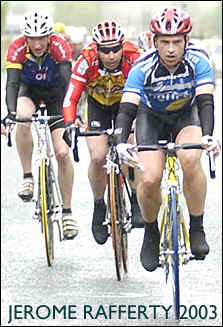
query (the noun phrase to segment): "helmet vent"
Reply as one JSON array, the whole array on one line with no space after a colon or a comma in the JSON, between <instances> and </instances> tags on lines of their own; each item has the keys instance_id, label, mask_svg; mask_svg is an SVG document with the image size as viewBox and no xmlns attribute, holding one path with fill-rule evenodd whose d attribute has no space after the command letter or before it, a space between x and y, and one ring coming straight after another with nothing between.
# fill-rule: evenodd
<instances>
[{"instance_id":1,"label":"helmet vent","mask_svg":"<svg viewBox=\"0 0 223 327\"><path fill-rule=\"evenodd\" d=\"M166 30L169 31L171 30L171 22L169 20L166 24Z\"/></svg>"}]
</instances>

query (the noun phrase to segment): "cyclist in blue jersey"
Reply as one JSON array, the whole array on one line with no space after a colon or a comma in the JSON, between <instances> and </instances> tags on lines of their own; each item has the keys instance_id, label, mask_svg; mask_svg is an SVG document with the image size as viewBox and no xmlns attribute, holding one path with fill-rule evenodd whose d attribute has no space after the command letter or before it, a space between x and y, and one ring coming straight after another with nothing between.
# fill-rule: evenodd
<instances>
[{"instance_id":1,"label":"cyclist in blue jersey","mask_svg":"<svg viewBox=\"0 0 223 327\"><path fill-rule=\"evenodd\" d=\"M22 30L22 34L18 37L10 44L7 55L7 62L6 101L8 114L5 120L13 120L16 116L19 118L29 118L35 112L39 102L42 100L47 104L48 115L62 115L62 105L71 74L71 50L69 45L62 36L60 36L53 31L53 22L51 17L36 10L25 15L23 19ZM65 128L63 117L50 126L55 153L58 165L58 176L63 202L63 208L62 215L64 239L73 239L78 233L78 227L77 222L72 215L71 206L73 182L73 165L69 153L69 148L62 138ZM32 164L33 142L30 128L30 124L18 124L16 127L16 142L18 154L22 165L23 175L23 183L21 191L18 194L23 201L27 202L32 200L34 187L32 171ZM0 132L5 133L3 124Z\"/></svg>"},{"instance_id":2,"label":"cyclist in blue jersey","mask_svg":"<svg viewBox=\"0 0 223 327\"><path fill-rule=\"evenodd\" d=\"M214 101L213 97L214 87L214 80L213 71L207 54L202 50L190 44L188 34L192 28L191 18L184 12L178 9L172 8L163 11L153 17L150 23L150 29L154 36L155 49L142 55L136 62L129 75L125 85L116 124L117 130L121 129L121 134L117 134L117 149L124 162L134 165L135 160L131 153L132 146L126 143L132 122L137 114L136 125L136 143L142 145L157 143L159 139L170 139L178 143L207 143L207 140L211 140L212 145L207 145L207 151L214 150L216 155L219 150L216 141L213 136L214 122ZM160 151L146 151L138 153L138 158L145 170L141 172L137 190L137 196L141 211L146 223L144 237L140 255L140 259L144 268L149 271L153 271L159 266L159 250L160 234L157 221L158 214L161 203L160 183L161 183L165 159L164 154ZM190 150L186 151L180 150L178 155L183 171L183 188L190 216L190 227L189 232L192 254L198 259L204 259L209 252L209 246L207 242L203 226L203 219L207 180L201 165L201 150Z\"/></svg>"}]
</instances>

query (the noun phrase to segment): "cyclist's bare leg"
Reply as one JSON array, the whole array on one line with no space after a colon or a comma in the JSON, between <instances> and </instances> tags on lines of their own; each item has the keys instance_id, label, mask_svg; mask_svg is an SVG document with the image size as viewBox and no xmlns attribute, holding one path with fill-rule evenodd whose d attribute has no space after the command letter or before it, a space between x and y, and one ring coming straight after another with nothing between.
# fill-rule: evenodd
<instances>
[{"instance_id":1,"label":"cyclist's bare leg","mask_svg":"<svg viewBox=\"0 0 223 327\"><path fill-rule=\"evenodd\" d=\"M197 216L202 215L204 210L205 201L207 185L206 176L203 170L201 163L201 158L202 150L182 150L178 151L178 155L183 171L183 187L184 193L189 211L192 215ZM176 139L176 143L201 143L201 131L200 127L194 126L187 126L181 130Z\"/></svg>"},{"instance_id":2,"label":"cyclist's bare leg","mask_svg":"<svg viewBox=\"0 0 223 327\"><path fill-rule=\"evenodd\" d=\"M93 195L94 203L94 207L92 223L92 232L95 239L98 244L104 244L108 237L108 227L102 224L105 218L106 209L106 205L104 200L104 196L107 183L107 177L106 168L102 167L106 164L106 155L108 148L108 144L107 136L101 135L102 136L91 137L87 137L86 140L89 152L90 158L90 163L88 169L88 176Z\"/></svg>"},{"instance_id":3,"label":"cyclist's bare leg","mask_svg":"<svg viewBox=\"0 0 223 327\"><path fill-rule=\"evenodd\" d=\"M64 209L69 208L71 208L72 192L73 187L74 173L73 164L69 154L69 148L64 141L62 137L64 132L64 128L59 128L52 131L52 139L54 147L56 157L58 165L58 179L60 187L63 203L63 207Z\"/></svg>"},{"instance_id":4,"label":"cyclist's bare leg","mask_svg":"<svg viewBox=\"0 0 223 327\"><path fill-rule=\"evenodd\" d=\"M182 150L178 152L178 156L180 160L183 171L183 187L184 193L189 211L190 217L190 227L189 232L191 251L194 256L198 259L204 259L209 252L209 246L206 240L203 225L203 218L206 194L207 187L207 183L206 176L203 170L201 163L201 150L190 150L184 151ZM200 143L201 139L201 128L194 126L187 126L181 130L176 139L177 143Z\"/></svg>"},{"instance_id":5,"label":"cyclist's bare leg","mask_svg":"<svg viewBox=\"0 0 223 327\"><path fill-rule=\"evenodd\" d=\"M104 198L104 195L107 183L107 177L106 170L103 166L105 165L106 161L105 159L108 147L107 144L107 136L106 136L100 135L102 136L91 137L87 137L86 140L89 152L90 158L90 163L88 169L88 176L91 187L93 194L94 200L96 200Z\"/></svg>"},{"instance_id":6,"label":"cyclist's bare leg","mask_svg":"<svg viewBox=\"0 0 223 327\"><path fill-rule=\"evenodd\" d=\"M18 154L22 165L23 173L31 173L32 169L32 161L33 145L33 141L31 132L30 125L29 123L25 124L17 124L16 129L16 139L15 137ZM36 110L35 106L33 102L30 98L26 97L19 97L17 103L17 114L18 118L30 118L35 111Z\"/></svg>"},{"instance_id":7,"label":"cyclist's bare leg","mask_svg":"<svg viewBox=\"0 0 223 327\"><path fill-rule=\"evenodd\" d=\"M138 156L139 158L139 162L144 166L144 172L139 172L139 181L137 187L137 196L142 214L145 221L150 223L156 220L157 218L162 198L161 199L160 185L162 178L163 171L165 159L164 154L158 151L147 151L143 152L139 152Z\"/></svg>"}]
</instances>

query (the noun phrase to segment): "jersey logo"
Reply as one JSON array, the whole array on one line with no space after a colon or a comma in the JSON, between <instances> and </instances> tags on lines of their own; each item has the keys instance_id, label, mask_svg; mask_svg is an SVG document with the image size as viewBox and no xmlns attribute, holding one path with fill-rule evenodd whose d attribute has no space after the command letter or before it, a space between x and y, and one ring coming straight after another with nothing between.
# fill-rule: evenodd
<instances>
[{"instance_id":1,"label":"jersey logo","mask_svg":"<svg viewBox=\"0 0 223 327\"><path fill-rule=\"evenodd\" d=\"M88 63L86 59L82 60L84 61L81 61L79 65L78 64L77 73L80 73L78 74L83 75L87 72L86 71L89 67Z\"/></svg>"},{"instance_id":2,"label":"jersey logo","mask_svg":"<svg viewBox=\"0 0 223 327\"><path fill-rule=\"evenodd\" d=\"M189 95L187 98L177 100L168 105L166 108L167 111L172 111L181 109L190 99Z\"/></svg>"}]
</instances>

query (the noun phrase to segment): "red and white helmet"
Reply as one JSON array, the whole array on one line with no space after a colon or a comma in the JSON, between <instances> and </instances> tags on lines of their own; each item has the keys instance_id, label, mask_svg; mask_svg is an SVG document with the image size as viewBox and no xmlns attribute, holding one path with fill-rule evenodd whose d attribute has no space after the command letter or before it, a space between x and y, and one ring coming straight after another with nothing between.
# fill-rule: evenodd
<instances>
[{"instance_id":1,"label":"red and white helmet","mask_svg":"<svg viewBox=\"0 0 223 327\"><path fill-rule=\"evenodd\" d=\"M190 32L192 28L192 24L190 16L185 12L181 11L180 9L172 8L168 9L166 8L160 13L155 15L152 19L149 26L151 31L155 34L167 35L186 34Z\"/></svg>"},{"instance_id":2,"label":"red and white helmet","mask_svg":"<svg viewBox=\"0 0 223 327\"><path fill-rule=\"evenodd\" d=\"M95 26L92 30L92 36L94 41L99 45L112 44L117 42L121 42L122 43L124 39L124 33L122 28L121 25L114 21L111 21L107 20L105 21L100 23Z\"/></svg>"}]
</instances>

